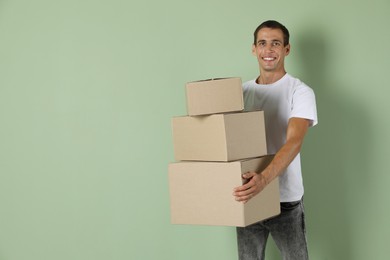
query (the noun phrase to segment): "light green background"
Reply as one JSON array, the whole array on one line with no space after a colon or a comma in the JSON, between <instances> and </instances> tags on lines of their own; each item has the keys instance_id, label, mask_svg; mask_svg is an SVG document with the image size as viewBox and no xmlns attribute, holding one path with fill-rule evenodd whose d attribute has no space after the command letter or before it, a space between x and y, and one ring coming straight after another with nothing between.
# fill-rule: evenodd
<instances>
[{"instance_id":1,"label":"light green background","mask_svg":"<svg viewBox=\"0 0 390 260\"><path fill-rule=\"evenodd\" d=\"M305 201L311 260L347 260L388 259L390 251L387 241L390 233L389 184L389 97L390 93L388 78L390 65L389 44L390 5L388 0L355 1L316 1L302 0L290 1L218 0L196 1L170 0L160 1L24 0L0 0L0 260L138 260L161 259L171 260L236 259L235 230L230 227L178 226L170 224L167 167L173 156L170 117L186 114L184 84L189 81L214 77L240 76L244 81L256 77L258 72L256 60L250 53L253 29L265 19L277 19L286 25L291 33L292 52L287 59L287 70L307 83L316 91L319 125L309 132L302 151L304 176L306 191ZM267 253L270 259L279 259L272 242Z\"/></svg>"}]
</instances>

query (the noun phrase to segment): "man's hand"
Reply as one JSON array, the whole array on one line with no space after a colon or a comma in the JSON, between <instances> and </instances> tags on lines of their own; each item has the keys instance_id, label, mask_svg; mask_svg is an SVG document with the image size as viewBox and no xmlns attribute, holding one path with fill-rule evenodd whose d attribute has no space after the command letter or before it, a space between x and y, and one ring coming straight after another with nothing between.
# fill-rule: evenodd
<instances>
[{"instance_id":1,"label":"man's hand","mask_svg":"<svg viewBox=\"0 0 390 260\"><path fill-rule=\"evenodd\" d=\"M248 180L249 181L241 186L235 188L233 194L235 197L236 201L246 203L247 201L255 196L264 189L267 184L267 182L265 178L262 174L258 174L255 172L250 172L243 174L242 178Z\"/></svg>"}]
</instances>

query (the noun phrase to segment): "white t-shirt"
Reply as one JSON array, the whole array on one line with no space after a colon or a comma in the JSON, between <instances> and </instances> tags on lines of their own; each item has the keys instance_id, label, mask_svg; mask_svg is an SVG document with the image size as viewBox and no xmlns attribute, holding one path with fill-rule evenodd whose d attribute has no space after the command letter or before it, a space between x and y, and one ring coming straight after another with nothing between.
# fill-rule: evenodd
<instances>
[{"instance_id":1,"label":"white t-shirt","mask_svg":"<svg viewBox=\"0 0 390 260\"><path fill-rule=\"evenodd\" d=\"M263 110L265 115L265 120L267 147L268 154L274 154L283 146L286 141L286 137L288 122L290 118L295 117L308 119L311 121L310 126L317 125L317 114L315 96L313 90L302 82L286 73L281 79L272 84L265 85L257 84L255 80L248 81L243 84L245 111ZM300 155L299 153L279 178L280 190L280 202L290 202L300 200L304 192L301 169Z\"/></svg>"}]
</instances>

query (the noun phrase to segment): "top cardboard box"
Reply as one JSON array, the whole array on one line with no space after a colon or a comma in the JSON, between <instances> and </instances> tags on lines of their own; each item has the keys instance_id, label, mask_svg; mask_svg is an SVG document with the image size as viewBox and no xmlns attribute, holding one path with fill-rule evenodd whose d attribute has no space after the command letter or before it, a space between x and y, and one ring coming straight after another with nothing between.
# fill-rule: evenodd
<instances>
[{"instance_id":1,"label":"top cardboard box","mask_svg":"<svg viewBox=\"0 0 390 260\"><path fill-rule=\"evenodd\" d=\"M228 78L214 79L192 82L186 84L187 111L189 116L205 115L212 114L243 111L244 107L242 85L241 79L236 77L234 78Z\"/></svg>"}]
</instances>

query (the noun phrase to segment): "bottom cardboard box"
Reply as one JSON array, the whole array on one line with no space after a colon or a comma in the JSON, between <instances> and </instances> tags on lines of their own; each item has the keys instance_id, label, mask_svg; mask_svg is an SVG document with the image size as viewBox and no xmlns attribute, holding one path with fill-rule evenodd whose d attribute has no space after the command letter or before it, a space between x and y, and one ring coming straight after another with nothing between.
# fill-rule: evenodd
<instances>
[{"instance_id":1,"label":"bottom cardboard box","mask_svg":"<svg viewBox=\"0 0 390 260\"><path fill-rule=\"evenodd\" d=\"M278 178L272 181L264 190L244 204L236 201L232 194L235 187L242 185L243 181L242 174L249 171L261 172L269 163L274 156L266 156L262 157L231 162L178 162L169 164L169 182L171 209L171 224L219 225L217 226L236 226L243 227L254 223L280 214L279 185Z\"/></svg>"}]
</instances>

